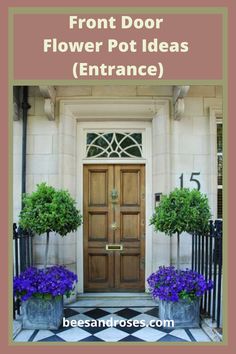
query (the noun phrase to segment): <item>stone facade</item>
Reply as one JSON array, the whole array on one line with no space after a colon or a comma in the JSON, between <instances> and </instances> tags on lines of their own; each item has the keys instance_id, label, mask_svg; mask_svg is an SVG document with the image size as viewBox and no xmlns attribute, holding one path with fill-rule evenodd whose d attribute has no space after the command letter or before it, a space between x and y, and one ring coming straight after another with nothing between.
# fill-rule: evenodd
<instances>
[{"instance_id":1,"label":"stone facade","mask_svg":"<svg viewBox=\"0 0 236 354\"><path fill-rule=\"evenodd\" d=\"M27 165L26 182L27 192L34 191L36 184L44 181L58 188L66 188L78 202L80 198L78 186L81 180L81 171L78 164L78 146L77 125L84 121L92 122L93 108L97 121L116 121L122 128L122 121L132 121L135 129L135 122L145 121L150 123L152 133L151 156L151 179L150 195L151 211L154 207L154 193L167 193L175 187L179 187L181 174L183 174L183 186L192 188L197 186L189 180L193 172L201 174L197 177L201 184L201 192L208 194L213 218L216 218L217 182L216 143L216 118L222 118L222 88L218 86L191 86L184 100L184 112L180 120L174 120L173 91L173 86L150 86L146 85L138 86L133 85L95 86L59 86L55 87L56 96L55 101L55 120L49 120L45 113L45 100L38 87L29 87L29 102L31 107L28 113L27 144ZM78 235L75 233L63 238L52 235L49 259L50 264L61 263L66 264L69 268L82 274L78 260ZM150 265L148 270L155 270L159 265L172 263L176 262L176 237L170 238L162 234L152 233L151 244L151 250L146 261ZM13 153L13 193L14 197L13 210L13 221L17 222L21 206L21 166L22 120L14 120L13 125L13 140L14 144ZM191 241L189 235L181 235L181 267L189 266L190 259ZM44 250L45 238L41 236L35 236L34 258L36 266L41 266ZM114 101L120 102L120 110L114 107ZM99 104L100 100L104 100L104 105ZM83 283L78 288L83 291ZM130 104L125 104L128 99ZM74 104L77 108L75 113Z\"/></svg>"}]
</instances>

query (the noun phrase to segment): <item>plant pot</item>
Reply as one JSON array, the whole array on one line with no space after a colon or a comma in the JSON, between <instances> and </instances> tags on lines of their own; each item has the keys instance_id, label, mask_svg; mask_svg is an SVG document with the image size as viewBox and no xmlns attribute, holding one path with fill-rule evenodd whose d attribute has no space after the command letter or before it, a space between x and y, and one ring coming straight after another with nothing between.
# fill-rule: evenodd
<instances>
[{"instance_id":1,"label":"plant pot","mask_svg":"<svg viewBox=\"0 0 236 354\"><path fill-rule=\"evenodd\" d=\"M64 309L63 308L63 296L47 300L33 297L26 301L22 302L23 324L23 329L58 329L62 321Z\"/></svg>"},{"instance_id":2,"label":"plant pot","mask_svg":"<svg viewBox=\"0 0 236 354\"><path fill-rule=\"evenodd\" d=\"M187 328L199 327L200 319L200 302L199 298L190 302L186 300L181 300L177 302L166 301L162 300L159 301L159 317L162 321L167 320L174 320L174 328L184 328L189 327Z\"/></svg>"}]
</instances>

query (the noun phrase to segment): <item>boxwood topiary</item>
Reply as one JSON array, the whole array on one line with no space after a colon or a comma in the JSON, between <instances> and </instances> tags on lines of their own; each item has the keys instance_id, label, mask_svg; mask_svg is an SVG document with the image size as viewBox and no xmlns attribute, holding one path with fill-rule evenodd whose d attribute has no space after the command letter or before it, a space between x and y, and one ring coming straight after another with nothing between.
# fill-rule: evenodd
<instances>
[{"instance_id":1,"label":"boxwood topiary","mask_svg":"<svg viewBox=\"0 0 236 354\"><path fill-rule=\"evenodd\" d=\"M64 236L71 232L76 230L82 223L82 216L80 212L76 207L76 203L67 190L56 190L54 187L46 185L46 183L42 183L37 186L37 190L30 194L26 194L23 199L23 204L24 206L20 214L19 220L19 224L22 229L31 231L40 235L46 233L47 235L47 241L45 255L44 265L46 269L48 251L49 235L50 232L55 232L63 236Z\"/></svg>"},{"instance_id":2,"label":"boxwood topiary","mask_svg":"<svg viewBox=\"0 0 236 354\"><path fill-rule=\"evenodd\" d=\"M168 235L177 234L178 243L177 252L177 266L179 270L179 235L184 232L203 234L208 232L209 224L209 220L211 216L207 196L202 194L201 192L195 189L191 190L187 188L180 189L176 188L168 195L162 196L159 206L155 210L150 222L154 227L156 231L161 231Z\"/></svg>"}]
</instances>

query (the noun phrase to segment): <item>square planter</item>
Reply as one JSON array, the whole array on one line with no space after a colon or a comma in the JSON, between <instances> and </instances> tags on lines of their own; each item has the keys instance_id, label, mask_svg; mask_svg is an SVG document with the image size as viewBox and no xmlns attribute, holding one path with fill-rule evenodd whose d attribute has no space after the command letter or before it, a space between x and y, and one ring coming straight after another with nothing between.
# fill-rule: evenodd
<instances>
[{"instance_id":1,"label":"square planter","mask_svg":"<svg viewBox=\"0 0 236 354\"><path fill-rule=\"evenodd\" d=\"M162 321L167 320L174 320L174 328L188 328L199 327L200 319L200 299L195 300L190 302L186 300L181 300L177 302L166 301L160 300L159 303L159 317Z\"/></svg>"},{"instance_id":2,"label":"square planter","mask_svg":"<svg viewBox=\"0 0 236 354\"><path fill-rule=\"evenodd\" d=\"M37 298L32 297L26 301L22 302L23 324L23 329L58 329L62 321L64 311L63 304L63 297L49 299L48 300Z\"/></svg>"}]
</instances>

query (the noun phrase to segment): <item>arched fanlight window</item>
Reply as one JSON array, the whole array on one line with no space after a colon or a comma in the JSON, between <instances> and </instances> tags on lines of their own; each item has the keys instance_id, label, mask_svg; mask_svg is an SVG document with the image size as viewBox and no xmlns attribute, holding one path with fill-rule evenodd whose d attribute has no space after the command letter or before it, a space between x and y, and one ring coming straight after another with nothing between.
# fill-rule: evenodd
<instances>
[{"instance_id":1,"label":"arched fanlight window","mask_svg":"<svg viewBox=\"0 0 236 354\"><path fill-rule=\"evenodd\" d=\"M87 133L86 150L86 157L89 158L143 158L142 137L142 133L118 132L93 132L91 133Z\"/></svg>"}]
</instances>

